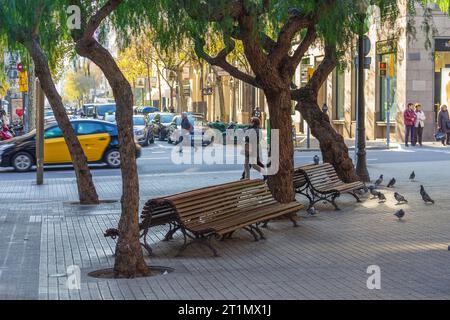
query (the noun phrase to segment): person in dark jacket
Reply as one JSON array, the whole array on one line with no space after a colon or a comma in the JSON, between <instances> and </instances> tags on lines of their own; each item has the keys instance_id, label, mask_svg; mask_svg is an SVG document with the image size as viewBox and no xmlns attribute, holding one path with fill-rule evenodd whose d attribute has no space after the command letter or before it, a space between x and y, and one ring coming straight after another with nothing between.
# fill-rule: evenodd
<instances>
[{"instance_id":1,"label":"person in dark jacket","mask_svg":"<svg viewBox=\"0 0 450 320\"><path fill-rule=\"evenodd\" d=\"M414 110L414 104L412 103L408 103L407 109L404 113L405 136L405 146L408 147L409 138L411 138L411 141L412 145L415 145L414 135L414 131L416 119L416 114Z\"/></svg>"},{"instance_id":2,"label":"person in dark jacket","mask_svg":"<svg viewBox=\"0 0 450 320\"><path fill-rule=\"evenodd\" d=\"M445 105L441 105L440 110L438 114L438 130L443 133L446 133L446 139L443 139L442 142L443 145L450 145L450 118L447 106Z\"/></svg>"},{"instance_id":3,"label":"person in dark jacket","mask_svg":"<svg viewBox=\"0 0 450 320\"><path fill-rule=\"evenodd\" d=\"M181 153L183 152L183 143L181 143L185 140L190 142L185 142L185 144L190 143L188 144L192 145L191 136L191 134L193 134L194 127L193 126L190 122L186 113L182 112L181 117L182 117L181 124L180 136L176 144L176 145L180 145L179 148L178 152ZM195 151L197 151L197 147L195 145Z\"/></svg>"}]
</instances>

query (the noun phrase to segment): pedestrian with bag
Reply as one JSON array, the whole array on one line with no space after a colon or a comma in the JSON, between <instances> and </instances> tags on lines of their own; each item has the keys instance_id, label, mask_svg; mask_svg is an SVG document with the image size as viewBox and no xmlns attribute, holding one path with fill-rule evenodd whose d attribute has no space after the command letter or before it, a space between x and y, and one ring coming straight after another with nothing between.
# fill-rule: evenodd
<instances>
[{"instance_id":1,"label":"pedestrian with bag","mask_svg":"<svg viewBox=\"0 0 450 320\"><path fill-rule=\"evenodd\" d=\"M245 158L244 171L242 174L241 180L250 179L250 169L252 168L256 170L262 174L265 180L267 179L267 175L265 175L265 165L261 162L260 139L260 119L256 117L251 117L251 124L247 130L248 133L245 138L244 153ZM250 156L254 159L256 158L256 163L250 163ZM251 142L250 136L255 135L255 139Z\"/></svg>"},{"instance_id":2,"label":"pedestrian with bag","mask_svg":"<svg viewBox=\"0 0 450 320\"><path fill-rule=\"evenodd\" d=\"M414 109L414 104L412 103L408 103L407 108L404 113L405 134L405 146L409 148L409 140L411 140L411 144L414 146L415 145L414 134L415 125L416 119L416 115Z\"/></svg>"},{"instance_id":3,"label":"pedestrian with bag","mask_svg":"<svg viewBox=\"0 0 450 320\"><path fill-rule=\"evenodd\" d=\"M450 145L450 119L448 109L446 105L441 105L440 110L438 114L438 131L444 134L446 134L445 135L441 141L444 146L446 145Z\"/></svg>"},{"instance_id":4,"label":"pedestrian with bag","mask_svg":"<svg viewBox=\"0 0 450 320\"><path fill-rule=\"evenodd\" d=\"M414 142L414 146L417 142L421 146L422 146L423 138L423 133L424 125L426 118L425 114L422 109L422 107L420 103L416 103L415 108L416 119L415 123L414 136L415 137Z\"/></svg>"}]
</instances>

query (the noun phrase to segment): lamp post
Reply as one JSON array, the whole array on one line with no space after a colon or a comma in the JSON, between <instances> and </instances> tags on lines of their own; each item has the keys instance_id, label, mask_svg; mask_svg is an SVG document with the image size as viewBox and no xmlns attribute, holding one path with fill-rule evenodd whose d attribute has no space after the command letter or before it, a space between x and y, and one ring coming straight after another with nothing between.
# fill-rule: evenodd
<instances>
[{"instance_id":1,"label":"lamp post","mask_svg":"<svg viewBox=\"0 0 450 320\"><path fill-rule=\"evenodd\" d=\"M358 4L358 34L358 85L357 91L358 95L357 114L357 157L356 172L357 174L363 182L369 182L370 180L369 174L367 169L366 156L366 152L365 115L364 78L364 69L365 65L364 50L364 34L366 13L368 6L367 0L360 0Z\"/></svg>"}]
</instances>

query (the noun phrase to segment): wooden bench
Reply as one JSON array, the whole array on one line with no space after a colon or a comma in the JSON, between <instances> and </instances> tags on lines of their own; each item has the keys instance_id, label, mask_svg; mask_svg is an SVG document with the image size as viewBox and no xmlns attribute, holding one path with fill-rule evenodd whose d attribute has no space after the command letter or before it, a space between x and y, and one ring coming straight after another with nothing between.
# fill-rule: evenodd
<instances>
[{"instance_id":1,"label":"wooden bench","mask_svg":"<svg viewBox=\"0 0 450 320\"><path fill-rule=\"evenodd\" d=\"M169 240L178 229L183 233L184 243L177 255L181 254L190 244L197 243L204 245L211 249L215 256L218 256L217 252L210 242L212 237L218 237L223 240L229 238L237 229L243 229L249 232L255 240L264 239L264 235L260 229L259 224L280 216L295 213L305 207L297 202L282 204L276 201L263 180L244 180L235 182L208 187L150 200L145 205L142 215L143 219L140 226L144 240L142 244L147 251L151 254L151 249L146 240L147 233L150 227L162 224L170 224L171 228L164 239ZM188 243L188 239L193 240Z\"/></svg>"},{"instance_id":2,"label":"wooden bench","mask_svg":"<svg viewBox=\"0 0 450 320\"><path fill-rule=\"evenodd\" d=\"M361 202L355 191L359 190L365 187L364 183L359 181L351 183L344 183L338 176L333 166L327 162L319 165L312 164L296 168L294 172L294 187L296 192L305 196L309 199L309 208L319 201L326 201L332 204L336 210L340 210L334 200L342 194L347 193L351 195L359 202Z\"/></svg>"}]
</instances>

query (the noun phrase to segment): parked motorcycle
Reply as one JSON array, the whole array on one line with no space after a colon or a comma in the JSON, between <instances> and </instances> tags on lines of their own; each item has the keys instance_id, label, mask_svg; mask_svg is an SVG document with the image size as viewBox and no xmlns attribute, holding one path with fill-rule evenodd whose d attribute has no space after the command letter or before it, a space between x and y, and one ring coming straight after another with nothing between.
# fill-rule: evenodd
<instances>
[{"instance_id":1,"label":"parked motorcycle","mask_svg":"<svg viewBox=\"0 0 450 320\"><path fill-rule=\"evenodd\" d=\"M0 135L0 141L8 140L14 137L13 133L10 130L6 124L2 124L1 126Z\"/></svg>"}]
</instances>

